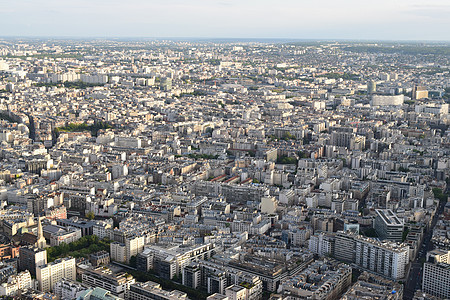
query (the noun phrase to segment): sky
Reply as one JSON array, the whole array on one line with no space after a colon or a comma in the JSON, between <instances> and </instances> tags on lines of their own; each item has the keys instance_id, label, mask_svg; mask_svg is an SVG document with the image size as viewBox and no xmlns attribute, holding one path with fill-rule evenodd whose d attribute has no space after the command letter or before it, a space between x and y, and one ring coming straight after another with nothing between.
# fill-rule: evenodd
<instances>
[{"instance_id":1,"label":"sky","mask_svg":"<svg viewBox=\"0 0 450 300\"><path fill-rule=\"evenodd\" d=\"M272 38L295 39L350 39L379 40L450 40L450 0L164 0L160 1L146 0L0 0L0 36L98 37L190 37L213 38Z\"/></svg>"}]
</instances>

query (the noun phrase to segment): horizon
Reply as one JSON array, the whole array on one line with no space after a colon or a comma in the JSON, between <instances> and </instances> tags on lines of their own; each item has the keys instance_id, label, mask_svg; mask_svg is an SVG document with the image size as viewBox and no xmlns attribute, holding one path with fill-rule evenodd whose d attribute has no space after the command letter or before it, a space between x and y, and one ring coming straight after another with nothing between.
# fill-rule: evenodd
<instances>
[{"instance_id":1,"label":"horizon","mask_svg":"<svg viewBox=\"0 0 450 300\"><path fill-rule=\"evenodd\" d=\"M393 1L381 0L373 4L354 0L346 0L339 2L329 0L307 1L283 0L273 3L267 0L248 0L244 1L228 0L194 0L187 2L180 0L169 0L162 3L154 0L131 0L126 3L116 0L98 0L94 2L87 0L81 0L75 3L67 1L49 0L35 1L25 0L12 2L4 0L0 0L2 16L0 20L0 36L85 38L90 37L100 37L104 38L125 37L170 38L175 39L196 37L200 38L239 39L274 39L365 40L412 41L450 41L450 34L447 29L450 28L450 2L443 0L397 0Z\"/></svg>"},{"instance_id":2,"label":"horizon","mask_svg":"<svg viewBox=\"0 0 450 300\"><path fill-rule=\"evenodd\" d=\"M5 40L27 39L34 40L104 40L108 40L112 41L116 40L121 41L172 41L209 42L213 41L232 42L263 42L268 43L277 42L290 43L288 42L321 43L386 43L415 44L422 43L435 44L442 43L450 45L450 40L443 40L397 39L354 39L324 38L294 38L272 37L200 37L181 37L171 36L167 37L137 36L40 36L0 35L0 39Z\"/></svg>"}]
</instances>

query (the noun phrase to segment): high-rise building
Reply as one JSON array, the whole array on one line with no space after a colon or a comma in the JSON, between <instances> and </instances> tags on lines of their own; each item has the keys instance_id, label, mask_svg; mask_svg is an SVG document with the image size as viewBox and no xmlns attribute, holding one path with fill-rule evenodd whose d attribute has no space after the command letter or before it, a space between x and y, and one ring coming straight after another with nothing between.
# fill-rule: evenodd
<instances>
[{"instance_id":1,"label":"high-rise building","mask_svg":"<svg viewBox=\"0 0 450 300\"><path fill-rule=\"evenodd\" d=\"M309 250L318 255L321 256L331 255L334 251L334 238L325 234L326 233L317 233L319 234L312 235L309 240Z\"/></svg>"},{"instance_id":2,"label":"high-rise building","mask_svg":"<svg viewBox=\"0 0 450 300\"><path fill-rule=\"evenodd\" d=\"M425 262L423 267L422 290L425 292L443 299L450 299L450 264L444 262L449 260L450 251L432 251L427 254L427 262Z\"/></svg>"},{"instance_id":3,"label":"high-rise building","mask_svg":"<svg viewBox=\"0 0 450 300\"><path fill-rule=\"evenodd\" d=\"M356 244L354 235L351 235L340 232L336 233L334 252L334 257L340 260L351 263L355 261L355 251L354 251Z\"/></svg>"},{"instance_id":4,"label":"high-rise building","mask_svg":"<svg viewBox=\"0 0 450 300\"><path fill-rule=\"evenodd\" d=\"M395 243L381 243L376 240L363 238L361 237L356 240L355 259L355 263L363 268L392 279L397 280L404 278L406 274L406 267L409 262L409 246L405 245L399 245Z\"/></svg>"},{"instance_id":5,"label":"high-rise building","mask_svg":"<svg viewBox=\"0 0 450 300\"><path fill-rule=\"evenodd\" d=\"M412 91L412 98L416 100L425 99L423 98L428 98L428 90L423 86L419 86L415 85Z\"/></svg>"},{"instance_id":6,"label":"high-rise building","mask_svg":"<svg viewBox=\"0 0 450 300\"><path fill-rule=\"evenodd\" d=\"M218 293L223 294L225 293L225 289L227 285L227 280L226 275L223 271L223 273L218 273L214 274L207 278L207 289L208 293Z\"/></svg>"},{"instance_id":7,"label":"high-rise building","mask_svg":"<svg viewBox=\"0 0 450 300\"><path fill-rule=\"evenodd\" d=\"M381 242L375 239L367 238L358 235L348 234L341 232L337 232L335 240L334 257L345 262L354 263L366 269L389 278L396 280L403 278L406 274L406 267L409 262L409 247L405 244L401 244L390 242Z\"/></svg>"},{"instance_id":8,"label":"high-rise building","mask_svg":"<svg viewBox=\"0 0 450 300\"><path fill-rule=\"evenodd\" d=\"M144 249L144 251L140 253L136 256L136 267L138 270L146 272L153 268L153 264L154 254L148 249Z\"/></svg>"},{"instance_id":9,"label":"high-rise building","mask_svg":"<svg viewBox=\"0 0 450 300\"><path fill-rule=\"evenodd\" d=\"M28 270L34 276L36 276L36 268L43 265L47 264L47 251L33 246L24 246L19 249L19 270L22 271Z\"/></svg>"},{"instance_id":10,"label":"high-rise building","mask_svg":"<svg viewBox=\"0 0 450 300\"><path fill-rule=\"evenodd\" d=\"M376 93L376 82L372 80L367 83L367 93L370 94Z\"/></svg>"},{"instance_id":11,"label":"high-rise building","mask_svg":"<svg viewBox=\"0 0 450 300\"><path fill-rule=\"evenodd\" d=\"M126 258L126 262L129 262L131 257L134 256L143 251L144 246L145 242L145 237L143 236L134 236L136 237L128 238L125 240Z\"/></svg>"},{"instance_id":12,"label":"high-rise building","mask_svg":"<svg viewBox=\"0 0 450 300\"><path fill-rule=\"evenodd\" d=\"M121 262L129 262L132 256L137 256L141 252L142 252L144 248L145 238L144 236L137 236L133 237L125 238L125 243L114 242L110 244L111 260Z\"/></svg>"},{"instance_id":13,"label":"high-rise building","mask_svg":"<svg viewBox=\"0 0 450 300\"><path fill-rule=\"evenodd\" d=\"M200 267L198 264L192 263L191 264L187 266L183 269L182 278L182 284L190 287L196 289L200 286L201 276L201 272Z\"/></svg>"},{"instance_id":14,"label":"high-rise building","mask_svg":"<svg viewBox=\"0 0 450 300\"><path fill-rule=\"evenodd\" d=\"M42 265L36 268L36 277L39 283L39 289L44 292L52 291L57 282L64 278L70 280L76 280L76 273L75 258L68 257L66 258L58 259L51 263L44 265Z\"/></svg>"},{"instance_id":15,"label":"high-rise building","mask_svg":"<svg viewBox=\"0 0 450 300\"><path fill-rule=\"evenodd\" d=\"M172 79L167 77L163 77L165 78L161 78L161 80L160 84L161 90L166 91L170 91L172 88Z\"/></svg>"},{"instance_id":16,"label":"high-rise building","mask_svg":"<svg viewBox=\"0 0 450 300\"><path fill-rule=\"evenodd\" d=\"M376 216L374 224L374 227L378 235L381 239L390 241L401 242L402 240L404 225L403 221L398 218L396 214L389 209L376 209Z\"/></svg>"},{"instance_id":17,"label":"high-rise building","mask_svg":"<svg viewBox=\"0 0 450 300\"><path fill-rule=\"evenodd\" d=\"M370 101L371 106L398 106L403 105L404 101L404 95L379 95L373 94L371 98L371 103Z\"/></svg>"},{"instance_id":18,"label":"high-rise building","mask_svg":"<svg viewBox=\"0 0 450 300\"><path fill-rule=\"evenodd\" d=\"M112 242L110 245L111 261L123 262L121 263L126 262L126 247L124 243L116 242Z\"/></svg>"}]
</instances>

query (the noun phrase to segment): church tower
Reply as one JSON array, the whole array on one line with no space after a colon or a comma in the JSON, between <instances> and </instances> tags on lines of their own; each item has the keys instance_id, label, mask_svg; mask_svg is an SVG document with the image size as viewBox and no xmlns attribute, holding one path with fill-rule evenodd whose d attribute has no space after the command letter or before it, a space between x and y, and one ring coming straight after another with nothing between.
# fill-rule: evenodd
<instances>
[{"instance_id":1,"label":"church tower","mask_svg":"<svg viewBox=\"0 0 450 300\"><path fill-rule=\"evenodd\" d=\"M38 216L38 236L36 244L36 247L43 249L46 247L46 241L43 235L43 230L41 221L41 217Z\"/></svg>"}]
</instances>

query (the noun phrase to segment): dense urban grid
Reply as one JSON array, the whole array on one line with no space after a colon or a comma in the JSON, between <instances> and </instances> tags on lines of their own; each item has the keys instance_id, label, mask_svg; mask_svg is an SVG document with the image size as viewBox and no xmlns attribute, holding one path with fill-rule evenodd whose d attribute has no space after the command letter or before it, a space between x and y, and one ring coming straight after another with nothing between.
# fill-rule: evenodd
<instances>
[{"instance_id":1,"label":"dense urban grid","mask_svg":"<svg viewBox=\"0 0 450 300\"><path fill-rule=\"evenodd\" d=\"M450 45L442 44L363 42L267 42L131 40L72 40L0 39L0 296L21 299L173 299L243 300L338 299L450 299L450 205L447 194L450 175Z\"/></svg>"}]
</instances>

